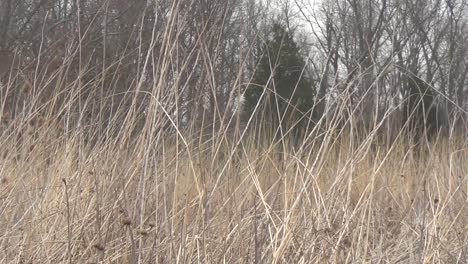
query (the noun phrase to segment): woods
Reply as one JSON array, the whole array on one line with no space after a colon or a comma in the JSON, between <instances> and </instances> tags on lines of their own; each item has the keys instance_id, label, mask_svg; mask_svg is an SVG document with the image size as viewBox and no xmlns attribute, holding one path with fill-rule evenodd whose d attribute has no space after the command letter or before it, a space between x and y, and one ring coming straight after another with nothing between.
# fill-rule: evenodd
<instances>
[{"instance_id":1,"label":"woods","mask_svg":"<svg viewBox=\"0 0 468 264\"><path fill-rule=\"evenodd\" d=\"M298 83L297 98L301 97L320 116L326 112L332 112L342 104L368 129L390 111L406 120L408 115L421 115L417 119L427 119L421 111L414 111L429 91L438 117L437 125L440 129L442 120L464 119L466 115L467 95L467 54L466 1L366 1L336 0L319 3L304 1L279 1L267 6L260 1L247 0L225 1L203 1L197 4L191 1L74 1L52 0L15 2L7 0L2 2L0 28L3 37L0 44L2 84L2 112L17 115L34 106L23 101L24 94L32 90L44 102L55 102L46 106L58 109L70 96L74 98L71 107L76 115L75 124L83 121L102 124L115 117L118 105L130 105L133 99L138 101L137 108L128 112L138 117L151 103L148 94L156 96L180 128L193 126L193 120L226 124L232 102L245 93L249 84L255 85L262 78L261 86L266 84L272 72L257 73L267 65L277 71L271 80L281 87L283 82L292 87ZM275 23L282 24L290 35L274 49L289 49L288 42L297 45L297 61L304 60L303 65L291 67L276 63L274 55L263 49L270 33L278 35ZM285 76L290 73L303 75L303 81L296 83ZM413 82L416 77L429 90L421 92ZM310 90L310 95L303 95L303 89ZM85 106L79 102L92 98Z\"/></svg>"}]
</instances>

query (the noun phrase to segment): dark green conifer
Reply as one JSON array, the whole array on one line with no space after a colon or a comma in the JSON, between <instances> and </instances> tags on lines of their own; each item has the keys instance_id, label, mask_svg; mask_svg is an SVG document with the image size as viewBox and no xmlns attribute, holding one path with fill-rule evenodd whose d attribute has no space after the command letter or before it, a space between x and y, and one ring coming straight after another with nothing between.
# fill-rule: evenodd
<instances>
[{"instance_id":1,"label":"dark green conifer","mask_svg":"<svg viewBox=\"0 0 468 264\"><path fill-rule=\"evenodd\" d=\"M311 83L305 74L305 62L300 53L300 49L294 41L292 33L287 31L284 26L276 23L272 28L271 34L262 49L262 55L259 59L256 70L251 83L246 91L244 108L247 115L250 116L261 98L260 107L258 113L263 115L270 122L278 124L279 118L284 117L280 124L288 127L294 124L303 126L306 123L300 120L308 120L311 115L315 94Z\"/></svg>"}]
</instances>

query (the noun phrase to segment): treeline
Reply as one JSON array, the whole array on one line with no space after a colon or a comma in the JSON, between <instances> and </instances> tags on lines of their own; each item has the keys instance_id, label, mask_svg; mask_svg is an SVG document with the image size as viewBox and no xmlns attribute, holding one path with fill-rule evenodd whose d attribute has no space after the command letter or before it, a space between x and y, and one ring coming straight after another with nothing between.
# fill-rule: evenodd
<instances>
[{"instance_id":1,"label":"treeline","mask_svg":"<svg viewBox=\"0 0 468 264\"><path fill-rule=\"evenodd\" d=\"M212 131L242 123L254 124L252 116L269 112L287 129L291 124L309 128L339 112L344 123L358 122L368 132L383 120L388 128L437 131L449 125L462 129L467 115L468 95L468 9L466 0L437 1L413 0L334 0L321 2L301 0L279 1L233 0L160 0L156 1L136 0L77 1L73 0L3 0L0 4L0 29L1 119L12 118L29 113L46 113L69 121L66 126L89 124L105 131L108 124L129 124L136 130L151 126L163 129L209 127ZM232 114L240 98L246 98L240 122ZM155 113L164 114L166 121L154 121ZM268 110L263 102L276 106Z\"/></svg>"}]
</instances>

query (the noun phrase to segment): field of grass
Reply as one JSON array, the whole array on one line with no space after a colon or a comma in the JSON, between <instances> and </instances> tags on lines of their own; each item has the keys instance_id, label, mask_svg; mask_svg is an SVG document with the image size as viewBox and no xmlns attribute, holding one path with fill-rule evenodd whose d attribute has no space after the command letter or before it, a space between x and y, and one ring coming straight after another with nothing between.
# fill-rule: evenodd
<instances>
[{"instance_id":1,"label":"field of grass","mask_svg":"<svg viewBox=\"0 0 468 264\"><path fill-rule=\"evenodd\" d=\"M77 263L413 263L468 264L468 22L468 0L448 1L262 0L131 0L0 0L0 264ZM273 123L282 124L276 132Z\"/></svg>"},{"instance_id":2,"label":"field of grass","mask_svg":"<svg viewBox=\"0 0 468 264\"><path fill-rule=\"evenodd\" d=\"M389 145L380 144L373 133L358 141L350 129L338 133L332 127L295 150L279 143L258 142L246 133L216 133L202 140L193 134L176 131L171 136L144 127L140 136L129 136L124 127L118 136L95 142L85 140L90 131L85 128L68 130L56 122L36 122L33 115L25 115L12 122L4 121L0 142L0 263L7 263L468 263L468 143L465 138L454 134L440 137L427 144L412 146L402 136Z\"/></svg>"}]
</instances>

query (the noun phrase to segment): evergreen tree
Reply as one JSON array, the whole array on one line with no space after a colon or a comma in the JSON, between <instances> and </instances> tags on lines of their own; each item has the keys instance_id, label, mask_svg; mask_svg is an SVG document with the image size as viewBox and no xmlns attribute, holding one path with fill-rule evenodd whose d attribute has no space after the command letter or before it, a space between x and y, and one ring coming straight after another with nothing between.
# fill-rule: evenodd
<instances>
[{"instance_id":1,"label":"evergreen tree","mask_svg":"<svg viewBox=\"0 0 468 264\"><path fill-rule=\"evenodd\" d=\"M298 122L304 124L306 123L298 121L305 116L310 116L315 94L311 83L307 78L304 73L305 62L300 53L300 50L294 40L292 33L287 31L284 26L275 23L272 28L271 36L266 42L262 49L255 73L250 86L246 89L244 110L249 117L262 97L263 98L261 103L264 107L260 113L269 121L278 124L278 114L285 117L280 124L284 126L286 121L290 125Z\"/></svg>"}]
</instances>

